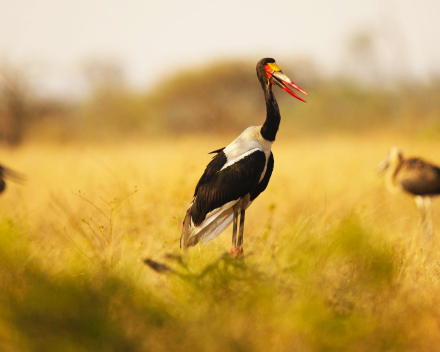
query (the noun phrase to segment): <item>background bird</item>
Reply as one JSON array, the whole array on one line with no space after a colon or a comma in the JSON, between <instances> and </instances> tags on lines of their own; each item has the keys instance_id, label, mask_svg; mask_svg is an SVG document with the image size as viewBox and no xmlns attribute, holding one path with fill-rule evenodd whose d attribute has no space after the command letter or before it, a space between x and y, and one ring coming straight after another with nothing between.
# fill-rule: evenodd
<instances>
[{"instance_id":1,"label":"background bird","mask_svg":"<svg viewBox=\"0 0 440 352\"><path fill-rule=\"evenodd\" d=\"M24 181L24 176L17 172L5 167L1 165L0 166L0 194L4 192L6 188L6 181L4 180L8 179L17 182Z\"/></svg>"},{"instance_id":2,"label":"background bird","mask_svg":"<svg viewBox=\"0 0 440 352\"><path fill-rule=\"evenodd\" d=\"M432 236L433 230L431 198L440 194L440 168L420 158L411 158L405 159L400 149L396 147L390 149L387 157L376 167L379 173L385 172L385 183L387 188L391 193L404 192L413 196L421 215L421 219L425 234L429 238Z\"/></svg>"},{"instance_id":3,"label":"background bird","mask_svg":"<svg viewBox=\"0 0 440 352\"><path fill-rule=\"evenodd\" d=\"M266 120L262 126L249 127L228 146L211 152L216 154L206 168L195 189L194 198L187 211L183 224L181 239L181 247L193 246L203 239L205 244L219 235L233 221L232 249L231 254L240 255L244 252L242 248L245 216L245 211L260 193L265 190L271 177L274 165L274 160L271 148L276 136L281 120L279 108L272 89L272 85L277 85L292 96L304 102L306 102L291 90L289 86L304 94L309 95L291 81L281 70L273 58L263 58L256 65L257 76L263 90L266 103ZM238 216L240 212L239 234L237 239Z\"/></svg>"}]
</instances>

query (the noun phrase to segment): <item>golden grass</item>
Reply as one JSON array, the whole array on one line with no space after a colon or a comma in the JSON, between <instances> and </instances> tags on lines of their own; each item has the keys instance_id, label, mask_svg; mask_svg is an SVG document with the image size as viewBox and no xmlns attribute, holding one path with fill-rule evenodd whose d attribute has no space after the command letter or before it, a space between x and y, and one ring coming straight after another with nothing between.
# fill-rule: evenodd
<instances>
[{"instance_id":1,"label":"golden grass","mask_svg":"<svg viewBox=\"0 0 440 352\"><path fill-rule=\"evenodd\" d=\"M418 213L409 196L389 194L373 170L392 145L400 145L409 155L419 155L440 163L440 141L418 140L378 133L366 136L334 136L293 140L282 129L274 146L275 170L268 188L247 212L245 232L245 263L232 260L223 254L230 249L231 229L227 230L210 244L190 249L188 262L180 261L179 239L181 223L196 183L211 157L206 153L229 143L234 137L168 139L97 146L76 144L63 146L33 143L0 155L2 163L25 173L28 179L23 186L11 184L0 200L0 350L5 351L319 351L436 351L440 343L439 246L437 242L426 243L420 233ZM145 257L168 265L170 272L158 274L143 263ZM434 203L434 214L438 214L438 204Z\"/></svg>"}]
</instances>

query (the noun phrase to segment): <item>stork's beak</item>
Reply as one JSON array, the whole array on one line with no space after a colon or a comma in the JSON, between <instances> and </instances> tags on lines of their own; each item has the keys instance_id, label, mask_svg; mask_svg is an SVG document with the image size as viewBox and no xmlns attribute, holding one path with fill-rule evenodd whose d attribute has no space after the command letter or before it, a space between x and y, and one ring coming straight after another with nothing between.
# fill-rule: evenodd
<instances>
[{"instance_id":1,"label":"stork's beak","mask_svg":"<svg viewBox=\"0 0 440 352\"><path fill-rule=\"evenodd\" d=\"M390 159L388 155L387 157L378 164L375 169L377 174L380 175L384 173L389 166L390 162Z\"/></svg>"},{"instance_id":2,"label":"stork's beak","mask_svg":"<svg viewBox=\"0 0 440 352\"><path fill-rule=\"evenodd\" d=\"M265 65L266 73L270 83L274 84L278 86L291 95L301 101L307 102L299 96L288 87L289 86L306 95L309 95L299 87L286 76L281 70L276 63L269 63Z\"/></svg>"}]
</instances>

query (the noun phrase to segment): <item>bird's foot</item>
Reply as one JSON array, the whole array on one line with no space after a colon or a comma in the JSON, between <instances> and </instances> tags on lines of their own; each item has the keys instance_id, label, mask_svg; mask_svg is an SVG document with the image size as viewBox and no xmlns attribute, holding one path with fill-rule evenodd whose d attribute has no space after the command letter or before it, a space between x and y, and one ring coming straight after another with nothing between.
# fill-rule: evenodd
<instances>
[{"instance_id":1,"label":"bird's foot","mask_svg":"<svg viewBox=\"0 0 440 352\"><path fill-rule=\"evenodd\" d=\"M244 255L243 248L242 246L236 246L231 248L230 252L233 257L240 257Z\"/></svg>"}]
</instances>

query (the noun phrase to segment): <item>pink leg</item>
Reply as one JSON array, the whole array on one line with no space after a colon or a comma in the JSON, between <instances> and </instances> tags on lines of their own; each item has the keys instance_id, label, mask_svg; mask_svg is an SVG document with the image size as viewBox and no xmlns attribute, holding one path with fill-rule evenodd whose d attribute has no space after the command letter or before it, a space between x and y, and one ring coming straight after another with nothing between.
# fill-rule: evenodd
<instances>
[{"instance_id":1,"label":"pink leg","mask_svg":"<svg viewBox=\"0 0 440 352\"><path fill-rule=\"evenodd\" d=\"M232 256L237 257L243 256L244 252L243 251L243 247L241 246L234 246L236 247L232 247L230 252Z\"/></svg>"}]
</instances>

